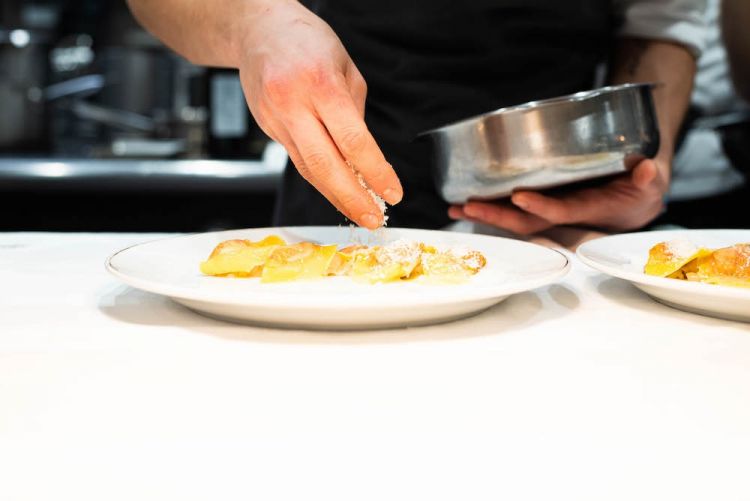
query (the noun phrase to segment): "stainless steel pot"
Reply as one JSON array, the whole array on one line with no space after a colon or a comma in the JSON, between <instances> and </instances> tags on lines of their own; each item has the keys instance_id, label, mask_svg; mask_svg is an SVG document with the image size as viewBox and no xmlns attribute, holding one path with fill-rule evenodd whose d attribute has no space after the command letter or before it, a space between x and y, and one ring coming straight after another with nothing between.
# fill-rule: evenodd
<instances>
[{"instance_id":1,"label":"stainless steel pot","mask_svg":"<svg viewBox=\"0 0 750 501\"><path fill-rule=\"evenodd\" d=\"M659 133L652 95L652 84L627 84L596 89L565 96L501 109L423 133L434 142L436 179L439 191L445 200L451 203L462 203L470 199L492 199L504 197L519 189L542 189L607 175L624 172L644 158L654 156L659 149Z\"/></svg>"}]
</instances>

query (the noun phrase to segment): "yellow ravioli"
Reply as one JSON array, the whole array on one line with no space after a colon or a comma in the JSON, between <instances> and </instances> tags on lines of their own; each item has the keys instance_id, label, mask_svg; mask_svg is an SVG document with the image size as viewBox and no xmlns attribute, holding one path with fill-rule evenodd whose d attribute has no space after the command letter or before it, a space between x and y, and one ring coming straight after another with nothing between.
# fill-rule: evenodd
<instances>
[{"instance_id":1,"label":"yellow ravioli","mask_svg":"<svg viewBox=\"0 0 750 501\"><path fill-rule=\"evenodd\" d=\"M220 243L200 266L201 271L209 276L260 277L261 281L267 283L320 278L328 276L344 276L367 283L391 282L416 279L423 276L436 278L440 282L458 282L478 272L486 263L484 256L477 251L452 249L439 252L435 247L418 242L401 240L380 246L351 245L338 250L336 245L319 245L308 242L289 244L277 236L270 236L258 242L247 240L231 240Z\"/></svg>"},{"instance_id":2,"label":"yellow ravioli","mask_svg":"<svg viewBox=\"0 0 750 501\"><path fill-rule=\"evenodd\" d=\"M386 264L378 263L374 256L360 253L355 255L349 275L357 281L373 283L384 282L390 282L398 280L406 276L404 268L398 263L390 263Z\"/></svg>"},{"instance_id":3,"label":"yellow ravioli","mask_svg":"<svg viewBox=\"0 0 750 501\"><path fill-rule=\"evenodd\" d=\"M688 279L712 284L745 287L750 287L750 244L738 244L733 246L715 250L711 253L696 260L695 270L687 273Z\"/></svg>"},{"instance_id":4,"label":"yellow ravioli","mask_svg":"<svg viewBox=\"0 0 750 501\"><path fill-rule=\"evenodd\" d=\"M712 254L709 249L697 247L686 241L674 241L670 242L662 242L657 244L650 249L648 260L644 268L646 274L662 277L685 279L685 273L682 268L697 259Z\"/></svg>"},{"instance_id":5,"label":"yellow ravioli","mask_svg":"<svg viewBox=\"0 0 750 501\"><path fill-rule=\"evenodd\" d=\"M396 281L410 278L420 264L423 247L419 242L409 242L399 241L387 246L376 246L370 249L356 252L354 258L350 274L355 280L364 281L371 283Z\"/></svg>"},{"instance_id":6,"label":"yellow ravioli","mask_svg":"<svg viewBox=\"0 0 750 501\"><path fill-rule=\"evenodd\" d=\"M421 273L426 277L435 281L445 283L459 283L464 281L476 273L485 266L486 261L483 255L475 251L469 251L462 255L457 255L452 252L436 252L428 254L423 254L421 264L422 268Z\"/></svg>"},{"instance_id":7,"label":"yellow ravioli","mask_svg":"<svg viewBox=\"0 0 750 501\"><path fill-rule=\"evenodd\" d=\"M271 282L279 282L304 279L314 279L326 276L330 265L336 253L337 245L322 246L308 242L303 242L286 246L278 247L272 252L266 262L261 275L261 281L266 283Z\"/></svg>"},{"instance_id":8,"label":"yellow ravioli","mask_svg":"<svg viewBox=\"0 0 750 501\"><path fill-rule=\"evenodd\" d=\"M216 276L231 275L246 277L259 276L261 268L273 251L280 246L286 245L284 240L277 236L270 236L258 242L253 242L249 240L231 240L220 243L213 251L207 260L201 263L200 269L203 274Z\"/></svg>"},{"instance_id":9,"label":"yellow ravioli","mask_svg":"<svg viewBox=\"0 0 750 501\"><path fill-rule=\"evenodd\" d=\"M345 276L349 274L352 268L355 254L357 250L366 249L366 246L360 245L352 245L345 247L336 252L329 266L327 274L335 276Z\"/></svg>"}]
</instances>

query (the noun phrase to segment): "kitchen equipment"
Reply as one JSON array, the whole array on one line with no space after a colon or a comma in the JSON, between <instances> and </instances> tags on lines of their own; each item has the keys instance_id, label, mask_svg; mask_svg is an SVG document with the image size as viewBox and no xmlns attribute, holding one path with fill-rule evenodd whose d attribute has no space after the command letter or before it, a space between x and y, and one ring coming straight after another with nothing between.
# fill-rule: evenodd
<instances>
[{"instance_id":1,"label":"kitchen equipment","mask_svg":"<svg viewBox=\"0 0 750 501\"><path fill-rule=\"evenodd\" d=\"M49 47L49 35L43 31L24 29L0 29L0 104L0 152L43 152L48 148L46 110L43 95L43 90L48 78L47 54Z\"/></svg>"},{"instance_id":2,"label":"kitchen equipment","mask_svg":"<svg viewBox=\"0 0 750 501\"><path fill-rule=\"evenodd\" d=\"M202 93L205 70L193 65L176 55L137 24L124 2L114 2L101 12L101 21L95 26L89 25L95 5L78 5L79 10L67 11L68 34L57 43L50 56L54 83L45 93L53 113L53 137L54 151L57 156L96 158L142 158L201 157L205 150L205 133L206 111ZM86 32L70 33L71 23L73 28L87 28ZM89 21L80 23L81 16Z\"/></svg>"},{"instance_id":3,"label":"kitchen equipment","mask_svg":"<svg viewBox=\"0 0 750 501\"><path fill-rule=\"evenodd\" d=\"M493 199L507 196L519 189L542 189L623 172L645 158L654 156L659 149L659 133L652 95L653 84L623 84L500 109L423 133L433 142L435 176L439 191L445 200L451 203L462 203L470 199Z\"/></svg>"},{"instance_id":4,"label":"kitchen equipment","mask_svg":"<svg viewBox=\"0 0 750 501\"><path fill-rule=\"evenodd\" d=\"M237 159L258 158L262 153L269 139L257 125L248 109L238 71L219 68L208 68L207 73L207 101L209 119L206 124L207 152L212 158Z\"/></svg>"}]
</instances>

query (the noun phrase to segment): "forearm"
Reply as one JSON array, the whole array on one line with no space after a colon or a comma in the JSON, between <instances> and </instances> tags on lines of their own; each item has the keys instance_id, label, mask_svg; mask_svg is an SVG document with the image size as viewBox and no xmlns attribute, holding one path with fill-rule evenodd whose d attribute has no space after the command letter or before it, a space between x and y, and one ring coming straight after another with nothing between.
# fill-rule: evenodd
<instances>
[{"instance_id":1,"label":"forearm","mask_svg":"<svg viewBox=\"0 0 750 501\"><path fill-rule=\"evenodd\" d=\"M747 27L750 22L750 2L746 0L724 0L722 4L722 16L721 20L723 35L729 58L732 75L737 92L742 95L745 99L750 100L750 32Z\"/></svg>"},{"instance_id":2,"label":"forearm","mask_svg":"<svg viewBox=\"0 0 750 501\"><path fill-rule=\"evenodd\" d=\"M283 2L295 0L127 0L131 10L142 25L171 48L195 64L238 68L242 44L248 30L254 26L259 18L268 12L273 6Z\"/></svg>"},{"instance_id":3,"label":"forearm","mask_svg":"<svg viewBox=\"0 0 750 501\"><path fill-rule=\"evenodd\" d=\"M661 84L654 89L654 100L660 126L661 146L656 158L663 160L660 164L668 167L671 163L677 136L686 112L689 106L696 66L694 56L683 46L667 42L637 39L621 39L613 63L610 79L613 84L632 82L649 82ZM668 179L668 171L664 173Z\"/></svg>"}]
</instances>

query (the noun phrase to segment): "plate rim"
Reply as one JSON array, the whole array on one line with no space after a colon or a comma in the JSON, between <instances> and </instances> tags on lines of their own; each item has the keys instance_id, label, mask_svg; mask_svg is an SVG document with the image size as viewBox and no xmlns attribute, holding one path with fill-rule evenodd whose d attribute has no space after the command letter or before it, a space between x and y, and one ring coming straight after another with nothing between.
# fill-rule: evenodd
<instances>
[{"instance_id":1,"label":"plate rim","mask_svg":"<svg viewBox=\"0 0 750 501\"><path fill-rule=\"evenodd\" d=\"M707 233L738 232L750 232L746 229L670 229L668 230L645 231L615 234L597 238L584 243L577 248L576 255L583 263L601 273L636 284L673 290L680 292L689 292L733 299L750 299L750 289L698 282L693 282L659 277L613 267L585 254L587 251L591 252L591 247L605 240L616 240L636 236L654 235L660 233L688 234L696 232Z\"/></svg>"},{"instance_id":2,"label":"plate rim","mask_svg":"<svg viewBox=\"0 0 750 501\"><path fill-rule=\"evenodd\" d=\"M250 231L289 231L302 230L306 231L327 230L345 227L331 226L281 226L277 227L247 228L195 233L186 233L148 240L130 245L111 254L105 261L105 269L112 275L127 285L137 289L169 297L216 304L239 306L243 305L268 308L288 308L289 298L306 298L305 304L298 307L302 309L318 309L362 306L360 301L345 301L334 304L321 300L317 302L309 300L309 295L297 294L284 294L264 296L241 297L235 300L225 297L215 300L200 294L198 289L190 291L182 287L156 283L149 280L131 276L117 268L113 261L120 255L137 247L159 242L201 236ZM470 233L464 235L486 239L498 239L538 247L547 252L552 252L562 259L560 267L539 277L526 279L513 286L507 287L499 291L497 287L482 286L469 291L474 293L466 294L467 289L462 289L463 294L458 297L419 296L410 298L409 306L426 306L450 303L476 301L495 297L500 298L531 290L554 283L567 274L572 266L571 259L560 250L517 239ZM415 228L388 227L395 231L416 231L440 234L462 235L456 232ZM387 302L373 304L373 307L385 306Z\"/></svg>"}]
</instances>

